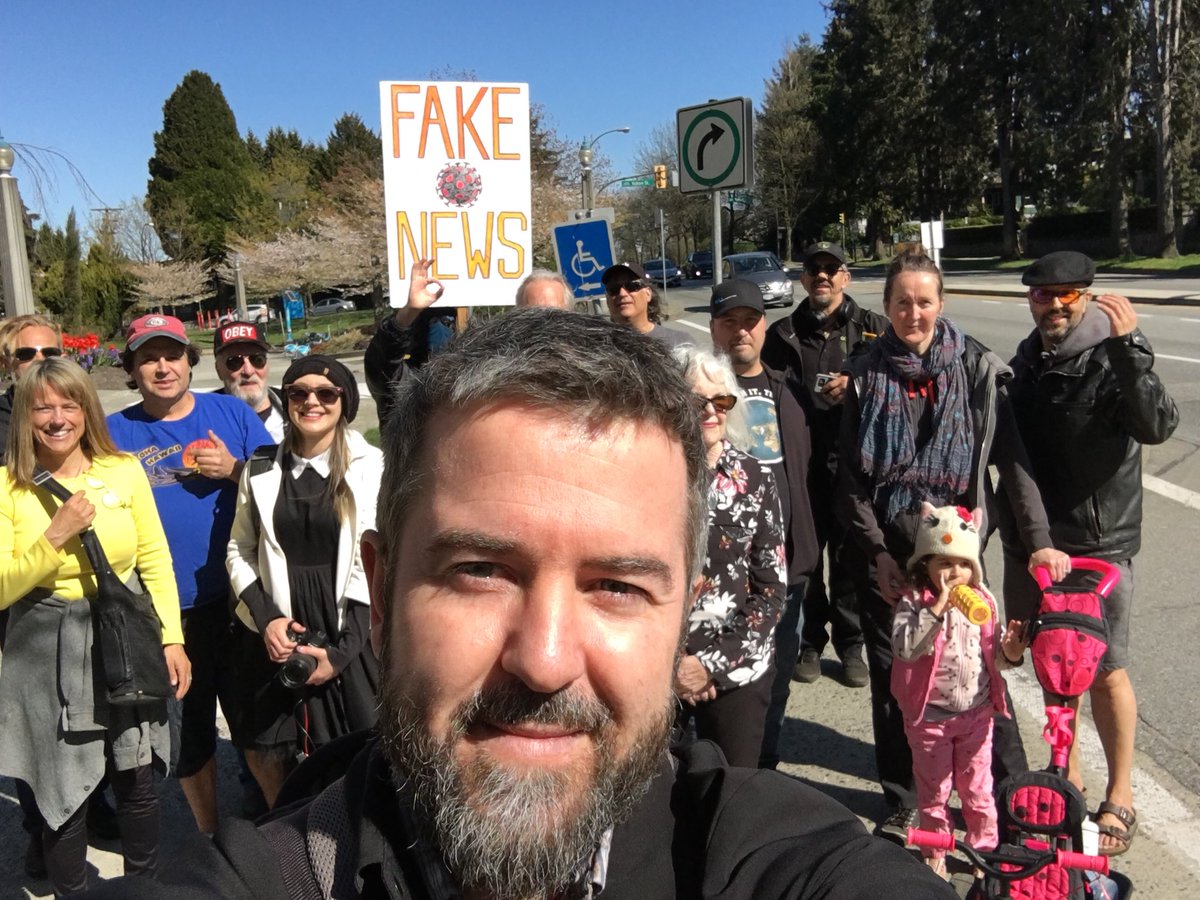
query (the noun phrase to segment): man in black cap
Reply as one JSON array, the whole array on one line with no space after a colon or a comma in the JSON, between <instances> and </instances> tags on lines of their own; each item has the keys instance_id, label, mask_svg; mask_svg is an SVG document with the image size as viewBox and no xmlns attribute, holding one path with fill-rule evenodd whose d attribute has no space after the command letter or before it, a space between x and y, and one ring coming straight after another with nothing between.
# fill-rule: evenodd
<instances>
[{"instance_id":1,"label":"man in black cap","mask_svg":"<svg viewBox=\"0 0 1200 900\"><path fill-rule=\"evenodd\" d=\"M1072 555L1105 559L1121 569L1121 581L1102 605L1110 631L1108 648L1090 692L1093 717L1109 765L1106 796L1095 815L1101 831L1100 853L1113 856L1125 852L1137 828L1131 782L1137 703L1127 670L1129 626L1133 589L1131 561L1140 548L1142 495L1141 445L1162 443L1170 437L1179 421L1177 407L1153 371L1154 355L1127 297L1089 292L1096 269L1091 259L1075 251L1058 251L1038 259L1022 274L1036 328L1019 346L1011 364L1015 377L1009 388L1011 403L1049 519L1054 547ZM1026 569L1016 532L1001 520L1005 554L1004 595L1008 619L1028 620L1035 611L1041 594ZM1083 786L1076 751L1073 747L1067 776L1078 786Z\"/></svg>"},{"instance_id":2,"label":"man in black cap","mask_svg":"<svg viewBox=\"0 0 1200 900\"><path fill-rule=\"evenodd\" d=\"M791 674L800 651L799 632L802 605L811 573L818 563L819 553L807 483L811 457L811 445L799 382L762 363L761 353L766 333L765 308L760 287L752 281L734 278L713 286L710 302L710 331L714 348L728 355L739 384L746 396L746 416L753 443L747 450L774 473L787 526L788 589L784 612L775 631L775 671L760 757L760 767L775 768L779 762L778 743L786 710Z\"/></svg>"},{"instance_id":3,"label":"man in black cap","mask_svg":"<svg viewBox=\"0 0 1200 900\"><path fill-rule=\"evenodd\" d=\"M283 402L277 391L269 386L269 361L268 352L270 348L257 324L240 321L220 325L214 335L214 361L217 373L224 387L216 392L232 395L244 401L256 412L273 439L278 443L282 441L287 418Z\"/></svg>"},{"instance_id":4,"label":"man in black cap","mask_svg":"<svg viewBox=\"0 0 1200 900\"><path fill-rule=\"evenodd\" d=\"M804 272L800 281L808 295L791 314L768 328L762 355L767 366L787 372L798 384L812 436L812 459L808 484L819 545L816 570L809 582L803 605L800 657L793 677L806 684L819 679L821 654L830 637L824 628L830 623L834 648L843 664L843 682L857 688L868 684L868 671L862 656L863 640L850 564L843 554L855 552L833 512L832 490L837 481L838 435L847 377L841 373L845 359L856 347L882 333L889 326L886 317L859 307L845 291L851 280L840 245L822 241L809 246L803 253ZM829 587L827 593L820 553L827 548L829 557Z\"/></svg>"},{"instance_id":5,"label":"man in black cap","mask_svg":"<svg viewBox=\"0 0 1200 900\"><path fill-rule=\"evenodd\" d=\"M656 338L671 348L687 344L695 345L696 341L689 336L661 325L663 317L661 300L654 285L647 277L641 265L635 262L617 263L605 270L600 280L604 287L611 320L616 323L627 325L637 332Z\"/></svg>"}]
</instances>

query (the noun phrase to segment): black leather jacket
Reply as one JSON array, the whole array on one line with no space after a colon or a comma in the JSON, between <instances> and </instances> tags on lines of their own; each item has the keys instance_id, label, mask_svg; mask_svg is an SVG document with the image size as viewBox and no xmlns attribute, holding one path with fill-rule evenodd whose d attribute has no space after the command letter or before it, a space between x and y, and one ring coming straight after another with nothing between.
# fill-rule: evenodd
<instances>
[{"instance_id":1,"label":"black leather jacket","mask_svg":"<svg viewBox=\"0 0 1200 900\"><path fill-rule=\"evenodd\" d=\"M1011 364L1015 376L1009 387L1010 401L1048 514L1054 546L1067 553L1114 560L1131 558L1140 548L1142 512L1141 444L1160 444L1170 438L1178 423L1178 409L1152 368L1155 355L1140 329L1120 338L1108 337L1109 321L1097 307L1091 307L1075 330L1092 334L1070 345L1070 335L1056 354L1045 354L1037 330L1021 343ZM1008 546L1011 538L1005 529L1003 540Z\"/></svg>"}]
</instances>

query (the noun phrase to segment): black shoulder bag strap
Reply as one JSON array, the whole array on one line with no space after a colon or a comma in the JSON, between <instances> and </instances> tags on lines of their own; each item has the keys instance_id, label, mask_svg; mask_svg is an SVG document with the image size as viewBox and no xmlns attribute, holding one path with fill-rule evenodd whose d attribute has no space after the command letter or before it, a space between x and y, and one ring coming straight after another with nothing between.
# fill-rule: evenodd
<instances>
[{"instance_id":1,"label":"black shoulder bag strap","mask_svg":"<svg viewBox=\"0 0 1200 900\"><path fill-rule=\"evenodd\" d=\"M93 621L109 704L126 705L165 700L174 694L162 647L162 624L150 596L144 592L139 595L122 583L113 570L93 528L87 527L79 536L96 578L98 592L92 602ZM34 483L65 503L73 495L39 465L34 474Z\"/></svg>"},{"instance_id":2,"label":"black shoulder bag strap","mask_svg":"<svg viewBox=\"0 0 1200 900\"><path fill-rule=\"evenodd\" d=\"M90 526L79 534L80 539L96 577L98 583L103 579L109 578L119 582L111 566L94 530ZM35 468L33 479L34 484L45 489L52 495L64 503L71 499L73 495L46 470L40 465Z\"/></svg>"}]
</instances>

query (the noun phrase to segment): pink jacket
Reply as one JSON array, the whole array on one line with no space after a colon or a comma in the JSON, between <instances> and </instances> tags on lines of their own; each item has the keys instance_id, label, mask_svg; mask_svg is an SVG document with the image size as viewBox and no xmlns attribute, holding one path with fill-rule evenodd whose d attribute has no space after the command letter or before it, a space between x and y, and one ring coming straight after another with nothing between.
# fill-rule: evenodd
<instances>
[{"instance_id":1,"label":"pink jacket","mask_svg":"<svg viewBox=\"0 0 1200 900\"><path fill-rule=\"evenodd\" d=\"M934 687L934 676L946 642L945 627L940 627L936 635L933 650L910 661L903 660L898 656L894 657L891 675L891 691L908 723L915 724L923 722L926 707ZM994 710L1005 717L1009 716L1005 698L1005 683L996 661L996 635L997 605L995 599L985 587L972 585L987 602L992 609L992 617L981 627L981 649L989 679L989 692ZM937 600L933 591L925 590L919 600L919 607L924 608L932 605Z\"/></svg>"}]
</instances>

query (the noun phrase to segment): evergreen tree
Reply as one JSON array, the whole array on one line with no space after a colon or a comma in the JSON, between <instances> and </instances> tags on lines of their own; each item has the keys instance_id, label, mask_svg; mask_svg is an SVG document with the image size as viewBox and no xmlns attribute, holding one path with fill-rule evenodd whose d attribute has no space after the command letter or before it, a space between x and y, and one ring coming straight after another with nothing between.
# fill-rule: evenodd
<instances>
[{"instance_id":1,"label":"evergreen tree","mask_svg":"<svg viewBox=\"0 0 1200 900\"><path fill-rule=\"evenodd\" d=\"M824 185L817 169L819 137L812 115L812 68L818 51L805 35L795 43L776 64L770 78L766 80L763 103L757 117L755 135L756 193L761 200L768 223L784 230L784 238L779 248L781 257L791 258L795 244L793 232L800 225L801 219L820 195Z\"/></svg>"},{"instance_id":2,"label":"evergreen tree","mask_svg":"<svg viewBox=\"0 0 1200 900\"><path fill-rule=\"evenodd\" d=\"M81 243L73 207L68 215L64 235L62 307L60 311L65 322L72 327L77 328L90 317L90 309L85 308L81 280Z\"/></svg>"},{"instance_id":3,"label":"evergreen tree","mask_svg":"<svg viewBox=\"0 0 1200 900\"><path fill-rule=\"evenodd\" d=\"M238 133L235 118L220 88L207 74L194 70L188 73L163 106L163 129L154 135L155 155L149 160L148 207L165 252L174 258L215 260L223 257L228 241L235 235L256 232L269 205L253 176L253 164L247 146Z\"/></svg>"}]
</instances>

